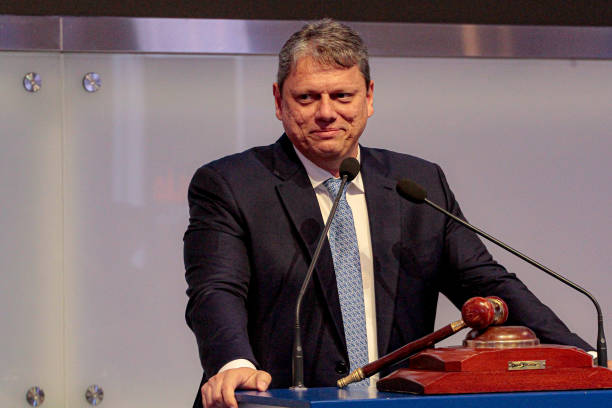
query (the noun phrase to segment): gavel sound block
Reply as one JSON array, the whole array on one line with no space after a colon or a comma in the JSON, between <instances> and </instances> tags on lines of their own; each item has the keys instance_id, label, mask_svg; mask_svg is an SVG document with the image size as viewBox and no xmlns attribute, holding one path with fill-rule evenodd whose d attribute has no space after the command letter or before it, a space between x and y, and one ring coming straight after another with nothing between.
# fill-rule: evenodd
<instances>
[{"instance_id":1,"label":"gavel sound block","mask_svg":"<svg viewBox=\"0 0 612 408\"><path fill-rule=\"evenodd\" d=\"M526 327L491 327L485 330L474 329L467 335L463 346L424 350L409 359L409 369L399 369L376 383L379 391L421 394L437 394L528 391L594 389L612 388L612 371L602 367L594 367L592 357L587 353L574 347L555 345L541 345L533 332Z\"/></svg>"}]
</instances>

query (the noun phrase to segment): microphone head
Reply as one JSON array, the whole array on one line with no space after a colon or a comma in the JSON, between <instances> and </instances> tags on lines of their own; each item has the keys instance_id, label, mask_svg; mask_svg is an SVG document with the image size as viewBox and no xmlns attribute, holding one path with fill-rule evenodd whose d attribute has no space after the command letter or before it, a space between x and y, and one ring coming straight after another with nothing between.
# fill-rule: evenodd
<instances>
[{"instance_id":1,"label":"microphone head","mask_svg":"<svg viewBox=\"0 0 612 408\"><path fill-rule=\"evenodd\" d=\"M346 174L347 178L347 182L352 181L358 174L360 170L360 163L354 158L351 157L344 159L341 163L339 170L340 177L343 178Z\"/></svg>"},{"instance_id":2,"label":"microphone head","mask_svg":"<svg viewBox=\"0 0 612 408\"><path fill-rule=\"evenodd\" d=\"M396 191L404 198L414 203L420 204L424 202L427 196L426 190L411 180L407 179L403 179L397 182Z\"/></svg>"}]
</instances>

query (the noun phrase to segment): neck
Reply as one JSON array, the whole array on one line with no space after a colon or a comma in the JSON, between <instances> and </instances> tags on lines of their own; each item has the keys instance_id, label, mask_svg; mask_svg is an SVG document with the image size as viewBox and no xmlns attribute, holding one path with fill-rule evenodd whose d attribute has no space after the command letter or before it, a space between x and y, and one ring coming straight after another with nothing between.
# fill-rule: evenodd
<instances>
[{"instance_id":1,"label":"neck","mask_svg":"<svg viewBox=\"0 0 612 408\"><path fill-rule=\"evenodd\" d=\"M343 160L350 157L357 158L358 156L358 150L356 146L355 151L345 156L338 159L332 160L327 160L320 158L314 157L310 157L302 152L305 157L318 167L330 173L333 177L338 178L340 177L339 169L341 164Z\"/></svg>"}]
</instances>

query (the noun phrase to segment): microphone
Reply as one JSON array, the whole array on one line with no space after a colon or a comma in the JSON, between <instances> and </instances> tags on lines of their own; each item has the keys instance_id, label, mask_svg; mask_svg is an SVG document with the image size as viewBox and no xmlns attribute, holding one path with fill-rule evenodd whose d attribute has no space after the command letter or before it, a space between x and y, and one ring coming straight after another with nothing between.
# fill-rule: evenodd
<instances>
[{"instance_id":1,"label":"microphone","mask_svg":"<svg viewBox=\"0 0 612 408\"><path fill-rule=\"evenodd\" d=\"M427 195L426 190L414 182L408 179L402 179L396 184L396 189L400 196L414 203L418 204L425 203L440 212L463 225L465 227L476 233L530 264L588 297L594 303L598 317L597 354L598 366L607 367L607 348L603 325L603 317L600 306L594 296L585 289L566 278L511 247L453 214L427 199Z\"/></svg>"},{"instance_id":2,"label":"microphone","mask_svg":"<svg viewBox=\"0 0 612 408\"><path fill-rule=\"evenodd\" d=\"M307 389L304 385L303 360L303 352L301 340L300 310L303 297L310 281L324 242L336 212L341 196L346 184L354 179L360 171L360 163L354 158L349 157L343 160L339 169L339 173L342 180L338 193L334 200L333 205L324 228L320 236L315 250L297 299L295 313L294 340L292 358L292 363L293 389Z\"/></svg>"}]
</instances>

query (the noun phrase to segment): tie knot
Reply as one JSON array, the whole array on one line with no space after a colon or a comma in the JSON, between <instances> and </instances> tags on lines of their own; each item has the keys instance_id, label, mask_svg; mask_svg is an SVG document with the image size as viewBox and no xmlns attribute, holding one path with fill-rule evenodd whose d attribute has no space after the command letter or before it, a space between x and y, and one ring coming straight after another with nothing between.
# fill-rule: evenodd
<instances>
[{"instance_id":1,"label":"tie knot","mask_svg":"<svg viewBox=\"0 0 612 408\"><path fill-rule=\"evenodd\" d=\"M323 183L333 197L335 197L338 193L342 181L343 180L334 178L330 178L326 180ZM344 190L345 192L346 190L346 186Z\"/></svg>"}]
</instances>

